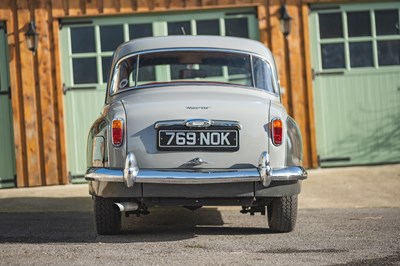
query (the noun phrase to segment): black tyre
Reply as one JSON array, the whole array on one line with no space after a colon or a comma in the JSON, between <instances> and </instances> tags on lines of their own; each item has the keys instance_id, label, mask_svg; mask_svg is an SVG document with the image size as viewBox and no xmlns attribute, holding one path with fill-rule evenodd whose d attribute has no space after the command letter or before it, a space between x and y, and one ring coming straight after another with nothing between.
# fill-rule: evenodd
<instances>
[{"instance_id":1,"label":"black tyre","mask_svg":"<svg viewBox=\"0 0 400 266\"><path fill-rule=\"evenodd\" d=\"M291 196L287 196L273 199L271 203L267 207L269 228L273 231L278 232L289 232L294 230L296 223L297 214L298 198L296 194Z\"/></svg>"},{"instance_id":2,"label":"black tyre","mask_svg":"<svg viewBox=\"0 0 400 266\"><path fill-rule=\"evenodd\" d=\"M96 196L94 199L94 213L96 228L97 233L101 235L107 235L118 234L121 230L121 214L117 206L114 205L114 201L113 199L98 197Z\"/></svg>"}]
</instances>

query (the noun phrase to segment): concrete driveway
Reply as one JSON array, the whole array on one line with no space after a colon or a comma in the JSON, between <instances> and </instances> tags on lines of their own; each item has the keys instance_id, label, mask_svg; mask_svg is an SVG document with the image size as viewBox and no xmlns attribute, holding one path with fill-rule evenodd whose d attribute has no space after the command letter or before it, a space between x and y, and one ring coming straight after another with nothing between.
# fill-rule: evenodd
<instances>
[{"instance_id":1,"label":"concrete driveway","mask_svg":"<svg viewBox=\"0 0 400 266\"><path fill-rule=\"evenodd\" d=\"M91 200L87 193L87 185L74 185L19 189L5 189L0 191L0 265L60 265L88 265L93 264L116 265L302 265L400 265L400 165L377 166L310 170L309 179L303 182L303 190L300 196L298 222L294 232L286 234L275 234L267 229L266 217L259 215L253 216L239 214L239 208L229 207L207 207L194 212L181 208L170 208L156 209L148 216L137 218L125 218L123 222L124 234L115 236L98 236L94 231Z\"/></svg>"}]
</instances>

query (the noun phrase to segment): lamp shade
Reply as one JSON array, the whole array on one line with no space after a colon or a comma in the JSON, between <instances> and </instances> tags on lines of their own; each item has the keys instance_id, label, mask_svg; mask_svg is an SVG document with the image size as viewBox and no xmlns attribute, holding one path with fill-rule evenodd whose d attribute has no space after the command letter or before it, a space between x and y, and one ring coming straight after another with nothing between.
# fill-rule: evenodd
<instances>
[{"instance_id":1,"label":"lamp shade","mask_svg":"<svg viewBox=\"0 0 400 266\"><path fill-rule=\"evenodd\" d=\"M28 28L25 34L26 43L29 50L30 50L35 54L37 49L38 43L38 35L39 35L36 30L36 26L34 21L30 21L28 25Z\"/></svg>"},{"instance_id":2,"label":"lamp shade","mask_svg":"<svg viewBox=\"0 0 400 266\"><path fill-rule=\"evenodd\" d=\"M288 14L287 9L285 5L282 5L280 9L280 29L284 36L288 36L290 34L291 30L292 17Z\"/></svg>"}]
</instances>

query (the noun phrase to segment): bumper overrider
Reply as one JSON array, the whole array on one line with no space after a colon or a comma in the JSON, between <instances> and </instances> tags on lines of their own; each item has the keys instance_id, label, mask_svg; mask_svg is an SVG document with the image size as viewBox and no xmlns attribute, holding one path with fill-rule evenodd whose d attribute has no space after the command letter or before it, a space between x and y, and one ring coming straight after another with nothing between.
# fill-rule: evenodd
<instances>
[{"instance_id":1,"label":"bumper overrider","mask_svg":"<svg viewBox=\"0 0 400 266\"><path fill-rule=\"evenodd\" d=\"M269 154L264 151L260 156L258 168L238 169L139 169L134 153L128 153L125 163L125 169L95 168L89 168L84 178L89 181L118 182L124 183L128 187L132 187L137 183L175 184L202 184L225 183L248 182L260 181L264 187L268 187L272 181L295 181L307 179L307 172L302 166L292 166L276 169L271 169Z\"/></svg>"}]
</instances>

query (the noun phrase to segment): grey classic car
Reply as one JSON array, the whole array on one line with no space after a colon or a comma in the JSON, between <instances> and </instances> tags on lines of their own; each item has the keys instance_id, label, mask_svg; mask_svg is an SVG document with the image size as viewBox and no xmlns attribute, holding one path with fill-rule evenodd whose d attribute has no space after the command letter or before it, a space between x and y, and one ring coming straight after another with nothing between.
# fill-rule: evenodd
<instances>
[{"instance_id":1,"label":"grey classic car","mask_svg":"<svg viewBox=\"0 0 400 266\"><path fill-rule=\"evenodd\" d=\"M267 213L266 225L274 232L288 232L294 230L297 213L297 197L301 189L301 180L308 178L307 173L302 166L302 147L300 131L281 103L280 90L276 67L271 52L259 42L241 38L208 36L170 36L138 39L120 45L114 53L103 113L93 124L89 132L87 152L87 171L85 177L89 182L89 189L94 201L94 211L97 233L102 234L115 234L121 232L121 214L138 216L150 214L151 208L172 205L185 207L192 210L205 206L241 206L242 214Z\"/></svg>"}]
</instances>

